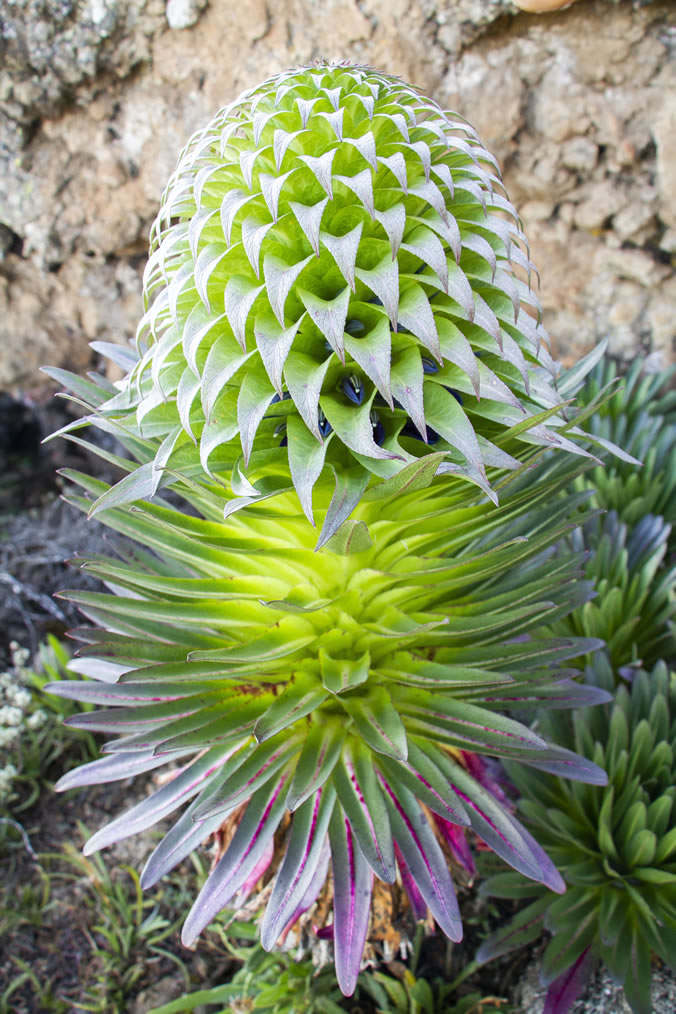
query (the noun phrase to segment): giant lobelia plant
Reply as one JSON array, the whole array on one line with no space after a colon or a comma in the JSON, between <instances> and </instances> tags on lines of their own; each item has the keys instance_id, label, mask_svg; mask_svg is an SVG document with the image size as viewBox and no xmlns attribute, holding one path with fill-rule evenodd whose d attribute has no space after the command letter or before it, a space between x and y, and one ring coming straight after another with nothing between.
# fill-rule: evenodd
<instances>
[{"instance_id":1,"label":"giant lobelia plant","mask_svg":"<svg viewBox=\"0 0 676 1014\"><path fill-rule=\"evenodd\" d=\"M565 661L596 647L596 640L534 636L590 596L574 553L551 554L587 494L567 491L583 454L579 421L561 399L530 279L533 270L517 215L504 194L496 163L468 124L400 81L357 66L320 66L285 73L246 93L191 138L165 191L145 275L146 308L134 349L94 346L121 364L126 376L116 384L54 372L89 413L65 431L72 440L87 423L117 437L124 451L97 450L125 474L114 487L71 470L72 501L124 536L116 557L94 557L81 564L105 582L107 591L71 593L92 625L75 632L84 643L72 670L93 680L58 684L54 692L104 706L70 723L113 734L103 758L61 779L60 789L123 778L173 764L173 779L92 836L89 852L146 828L188 803L145 864L142 884L149 887L199 844L216 835L217 861L187 918L182 937L190 944L218 912L265 884L261 939L268 949L309 909L314 925L333 938L338 979L345 994L353 992L368 931L374 882L403 884L416 919L430 911L445 934L461 939L460 917L448 865L469 829L523 874L560 892L564 883L544 852L506 806L489 768L490 758L506 758L597 785L606 777L593 763L549 743L509 713L543 705L565 708L607 699L602 690L577 684ZM529 470L550 447L556 464Z\"/></svg>"}]
</instances>

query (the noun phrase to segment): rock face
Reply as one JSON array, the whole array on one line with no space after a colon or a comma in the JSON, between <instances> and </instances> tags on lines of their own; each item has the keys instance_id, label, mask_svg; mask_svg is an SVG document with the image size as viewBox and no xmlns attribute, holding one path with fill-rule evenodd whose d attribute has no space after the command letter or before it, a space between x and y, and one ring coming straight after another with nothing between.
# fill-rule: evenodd
<instances>
[{"instance_id":1,"label":"rock face","mask_svg":"<svg viewBox=\"0 0 676 1014\"><path fill-rule=\"evenodd\" d=\"M306 0L246 0L239 4L200 0L7 0L0 13L0 301L3 353L0 359L0 387L35 386L40 363L87 368L90 340L127 341L141 313L140 281L148 233L164 184L188 135L241 90L289 66L318 59L349 59L399 74L468 118L502 162L510 197L522 213L533 256L541 271L545 321L562 358L573 358L608 333L614 354L629 359L639 347L652 353L655 364L671 359L676 316L676 127L673 97L676 86L676 13L670 0L588 0L552 14L526 14L507 0L328 0L320 5Z\"/></svg>"}]
</instances>

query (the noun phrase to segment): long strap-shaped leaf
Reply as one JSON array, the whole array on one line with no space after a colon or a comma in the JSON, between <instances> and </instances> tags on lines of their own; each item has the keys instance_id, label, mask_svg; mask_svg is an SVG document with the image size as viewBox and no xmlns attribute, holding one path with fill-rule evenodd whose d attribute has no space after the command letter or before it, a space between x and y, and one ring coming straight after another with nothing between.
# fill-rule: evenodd
<instances>
[{"instance_id":1,"label":"long strap-shaped leaf","mask_svg":"<svg viewBox=\"0 0 676 1014\"><path fill-rule=\"evenodd\" d=\"M473 830L493 851L513 867L532 879L545 884L560 894L565 890L565 884L551 861L521 824L507 813L490 792L482 787L466 770L450 758L446 752L420 740L419 744L433 759L448 778L465 805Z\"/></svg>"},{"instance_id":2,"label":"long strap-shaped leaf","mask_svg":"<svg viewBox=\"0 0 676 1014\"><path fill-rule=\"evenodd\" d=\"M261 944L267 950L271 950L280 934L302 900L311 882L320 859L329 822L336 799L335 788L329 783L317 792L314 797L307 800L294 814L291 832L284 857L275 881L274 887L263 918L261 929Z\"/></svg>"},{"instance_id":3,"label":"long strap-shaped leaf","mask_svg":"<svg viewBox=\"0 0 676 1014\"><path fill-rule=\"evenodd\" d=\"M201 804L216 793L220 785L220 780L216 780L215 784L203 790L162 839L147 860L140 877L141 886L144 890L153 886L167 873L185 858L204 841L217 831L230 811L220 811L209 819L195 820L195 811Z\"/></svg>"},{"instance_id":4,"label":"long strap-shaped leaf","mask_svg":"<svg viewBox=\"0 0 676 1014\"><path fill-rule=\"evenodd\" d=\"M355 989L368 928L374 875L355 841L349 820L339 804L334 809L329 827L329 834L334 890L334 943L336 974L341 989L345 995L350 996Z\"/></svg>"},{"instance_id":5,"label":"long strap-shaped leaf","mask_svg":"<svg viewBox=\"0 0 676 1014\"><path fill-rule=\"evenodd\" d=\"M231 746L222 746L210 749L181 771L168 783L95 833L85 845L84 852L88 855L106 846L151 827L199 792L219 772L233 751Z\"/></svg>"},{"instance_id":6,"label":"long strap-shaped leaf","mask_svg":"<svg viewBox=\"0 0 676 1014\"><path fill-rule=\"evenodd\" d=\"M251 799L230 845L207 880L194 903L184 925L181 939L185 946L190 946L206 926L228 903L246 881L276 831L285 811L284 791L289 775L284 773L279 780L258 790Z\"/></svg>"},{"instance_id":7,"label":"long strap-shaped leaf","mask_svg":"<svg viewBox=\"0 0 676 1014\"><path fill-rule=\"evenodd\" d=\"M425 816L414 796L405 787L398 785L396 795L385 779L381 777L396 843L403 855L406 863L417 887L442 930L454 941L462 940L462 924L452 881L446 860Z\"/></svg>"},{"instance_id":8,"label":"long strap-shaped leaf","mask_svg":"<svg viewBox=\"0 0 676 1014\"><path fill-rule=\"evenodd\" d=\"M357 742L352 742L344 748L343 756L334 769L332 777L341 804L349 820L356 841L367 863L378 877L387 883L393 883L395 878L394 848L388 813L383 795L376 778L370 750Z\"/></svg>"},{"instance_id":9,"label":"long strap-shaped leaf","mask_svg":"<svg viewBox=\"0 0 676 1014\"><path fill-rule=\"evenodd\" d=\"M215 798L209 801L199 808L196 814L197 819L210 816L220 811L225 811L240 803L244 802L256 791L277 777L279 772L289 763L300 748L300 738L281 733L262 744L249 744L242 752L242 762L233 770L229 769L228 775Z\"/></svg>"}]
</instances>

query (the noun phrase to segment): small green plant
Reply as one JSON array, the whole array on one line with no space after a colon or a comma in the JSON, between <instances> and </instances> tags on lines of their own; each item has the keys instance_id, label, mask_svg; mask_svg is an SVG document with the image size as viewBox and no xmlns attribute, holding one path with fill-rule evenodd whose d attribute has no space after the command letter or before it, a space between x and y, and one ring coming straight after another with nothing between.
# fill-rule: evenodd
<instances>
[{"instance_id":1,"label":"small green plant","mask_svg":"<svg viewBox=\"0 0 676 1014\"><path fill-rule=\"evenodd\" d=\"M227 984L193 992L152 1010L149 1014L180 1014L198 1009L202 1011L215 1009L212 1014L245 1014L250 1011L259 1011L271 1014L343 1014L344 1009L339 1003L341 997L332 968L325 966L321 971L316 971L311 958L295 961L288 952L280 951L269 954L258 943L255 927L248 923L230 923L223 940L230 956L241 965Z\"/></svg>"},{"instance_id":2,"label":"small green plant","mask_svg":"<svg viewBox=\"0 0 676 1014\"><path fill-rule=\"evenodd\" d=\"M380 972L361 974L359 981L360 996L365 993L376 1005L376 1014L507 1014L511 1009L507 1003L496 997L482 997L477 993L468 994L452 1003L451 998L456 989L454 982L449 984L438 978L431 982L424 978L417 978L408 968L403 968L397 976Z\"/></svg>"},{"instance_id":3,"label":"small green plant","mask_svg":"<svg viewBox=\"0 0 676 1014\"><path fill-rule=\"evenodd\" d=\"M477 957L484 962L537 939L544 927L553 934L543 958L543 980L549 987L546 1011L551 1014L568 1010L595 961L600 959L622 986L635 1014L650 1014L651 952L673 968L676 960L676 678L661 661L650 673L637 671L630 686L618 686L612 704L574 715L572 722L543 719L543 728L559 742L575 748L608 771L608 787L574 784L556 777L510 765L509 773L521 795L520 809L528 825L555 860L569 887L560 900L512 873L501 873L484 882L480 892L495 897L529 899L528 905L508 924L483 943ZM611 689L616 679L605 657L599 654L588 674L595 683Z\"/></svg>"},{"instance_id":4,"label":"small green plant","mask_svg":"<svg viewBox=\"0 0 676 1014\"><path fill-rule=\"evenodd\" d=\"M70 678L65 669L70 660L69 653L57 639L50 635L39 649L36 672L28 666L29 651L12 644L12 664L6 672L0 674L0 747L3 751L3 763L0 769L0 815L17 814L28 809L39 796L45 780L51 774L61 774L66 766L89 759L97 754L95 738L85 730L70 741L61 734L60 723L69 716L91 709L91 705L83 704L43 693L44 685Z\"/></svg>"},{"instance_id":5,"label":"small green plant","mask_svg":"<svg viewBox=\"0 0 676 1014\"><path fill-rule=\"evenodd\" d=\"M87 932L95 943L89 960L94 971L92 979L84 985L83 994L78 1000L78 1009L104 1014L111 1010L125 1010L135 987L147 974L148 963L159 957L169 958L178 966L187 982L187 972L180 958L162 946L176 930L179 923L170 921L162 912L158 899L152 900L143 897L137 872L125 863L113 872L109 871L98 855L89 860L73 845L67 844L62 855L47 857L58 862L61 871L52 876L71 879L79 885L85 907L95 916L87 927Z\"/></svg>"}]
</instances>

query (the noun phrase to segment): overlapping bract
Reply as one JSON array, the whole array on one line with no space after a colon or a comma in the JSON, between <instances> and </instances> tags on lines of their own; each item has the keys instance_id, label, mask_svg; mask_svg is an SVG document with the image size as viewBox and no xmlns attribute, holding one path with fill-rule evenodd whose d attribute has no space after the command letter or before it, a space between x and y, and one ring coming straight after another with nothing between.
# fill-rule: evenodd
<instances>
[{"instance_id":1,"label":"overlapping bract","mask_svg":"<svg viewBox=\"0 0 676 1014\"><path fill-rule=\"evenodd\" d=\"M650 1013L651 951L673 968L676 949L676 678L660 661L651 672L636 672L632 685L617 687L612 705L575 715L573 722L545 720L543 730L559 743L576 749L608 770L608 787L571 785L561 779L510 765L510 775L522 796L521 809L528 825L555 860L569 887L560 901L511 873L499 874L481 886L486 895L533 899L512 922L486 941L477 956L483 961L533 941L541 934L542 922L554 934L543 958L543 977L550 986L546 1010L562 1012L570 1008L595 961L600 958L623 987L633 1011L640 1014ZM602 653L588 672L591 683L613 689L616 677Z\"/></svg>"},{"instance_id":2,"label":"overlapping bract","mask_svg":"<svg viewBox=\"0 0 676 1014\"><path fill-rule=\"evenodd\" d=\"M605 699L602 692L575 684L564 660L595 646L595 642L535 639L528 634L586 599L591 589L578 579L576 557L550 556L580 498L561 496L572 470L546 474L538 485L506 489L500 507L467 499L467 485L459 478L433 478L435 461L419 463L369 493L355 509L354 527L369 526L374 542L339 546L340 552L314 552L312 532L291 491L276 498L274 512L259 505L222 521L222 502L212 489L180 486L201 517L158 502L102 510L101 520L143 547L125 552L124 560L97 558L83 564L109 584L111 591L70 593L96 627L78 632L85 644L73 669L95 681L54 685L55 692L105 706L70 723L118 735L104 748L108 756L64 777L61 788L129 777L177 760L181 768L169 783L95 834L86 847L96 849L154 824L185 803L189 805L149 859L142 882L152 884L230 818L236 833L188 915L183 937L190 942L221 908L251 889L273 858L273 837L291 810L291 824L261 931L266 948L315 900L332 868L334 937L338 978L345 993L354 988L369 920L373 878L392 883L398 869L417 917L429 908L443 931L458 940L462 931L447 859L453 855L450 828L469 828L521 872L559 891L564 886L547 856L467 762L465 752L512 759L574 778L603 783L604 772L567 751L552 747L507 712L543 706L564 708ZM72 498L84 510L105 488L101 482L72 473L88 496Z\"/></svg>"},{"instance_id":3,"label":"overlapping bract","mask_svg":"<svg viewBox=\"0 0 676 1014\"><path fill-rule=\"evenodd\" d=\"M256 449L282 459L307 517L313 520L312 491L320 475L349 468L367 484L371 476L390 477L433 447L444 454L443 469L462 475L496 498L487 468L516 469L519 461L495 444L505 430L524 423L515 447L518 453L530 444L576 448L562 432L563 418L537 299L531 287L532 266L516 212L504 195L497 164L468 124L402 82L362 67L324 66L285 73L242 95L190 139L168 184L152 234L144 285L147 308L136 335L141 361L112 349L128 375L99 411L144 438L156 439L156 468L191 465L213 475L229 475L236 463L243 476Z\"/></svg>"}]
</instances>

